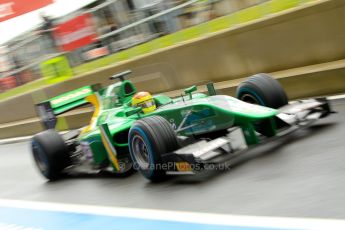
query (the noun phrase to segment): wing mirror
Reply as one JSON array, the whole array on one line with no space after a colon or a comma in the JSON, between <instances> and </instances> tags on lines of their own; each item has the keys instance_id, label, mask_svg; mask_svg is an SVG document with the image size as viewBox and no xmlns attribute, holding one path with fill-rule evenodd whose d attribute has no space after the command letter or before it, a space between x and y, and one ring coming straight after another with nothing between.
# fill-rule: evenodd
<instances>
[{"instance_id":1,"label":"wing mirror","mask_svg":"<svg viewBox=\"0 0 345 230\"><path fill-rule=\"evenodd\" d=\"M192 86L184 90L185 94L190 96L189 97L191 100L192 98L192 93L196 91L197 91L197 87L195 86L196 85Z\"/></svg>"}]
</instances>

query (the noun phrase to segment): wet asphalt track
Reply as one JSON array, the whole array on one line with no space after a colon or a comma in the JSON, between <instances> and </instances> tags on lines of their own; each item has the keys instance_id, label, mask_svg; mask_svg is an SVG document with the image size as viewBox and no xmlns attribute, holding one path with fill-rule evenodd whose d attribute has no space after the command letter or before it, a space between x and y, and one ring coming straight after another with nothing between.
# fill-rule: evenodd
<instances>
[{"instance_id":1,"label":"wet asphalt track","mask_svg":"<svg viewBox=\"0 0 345 230\"><path fill-rule=\"evenodd\" d=\"M0 199L14 199L52 202L145 208L249 215L306 217L329 218L345 218L345 100L333 101L334 107L339 113L315 123L312 127L298 131L276 142L267 144L251 151L233 162L232 170L194 177L176 177L159 184L150 183L137 173L126 178L117 178L109 176L85 176L67 179L52 183L48 183L38 174L31 158L28 142L5 145L0 145Z\"/></svg>"}]
</instances>

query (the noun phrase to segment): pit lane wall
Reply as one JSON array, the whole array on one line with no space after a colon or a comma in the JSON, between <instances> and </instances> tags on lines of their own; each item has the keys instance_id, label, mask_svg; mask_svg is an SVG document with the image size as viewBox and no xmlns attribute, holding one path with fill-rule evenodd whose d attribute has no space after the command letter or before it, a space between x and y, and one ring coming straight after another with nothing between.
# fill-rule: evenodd
<instances>
[{"instance_id":1,"label":"pit lane wall","mask_svg":"<svg viewBox=\"0 0 345 230\"><path fill-rule=\"evenodd\" d=\"M42 129L36 117L34 107L35 103L79 87L96 83L106 85L111 83L107 78L114 73L129 69L134 70L131 78L140 90L146 90L154 93L165 92L172 96L178 95L181 91L173 91L193 85L201 85L210 81L217 82L216 87L220 93L231 95L242 78L261 72L272 73L284 85L290 99L340 93L345 92L345 30L345 0L321 0L276 14L198 39L161 50L151 54L139 57L133 60L121 62L109 67L90 73L75 77L69 80L38 91L0 102L0 138L27 135L38 132ZM78 112L69 114L59 119L59 129L79 127L87 122L91 115L91 111Z\"/></svg>"}]
</instances>

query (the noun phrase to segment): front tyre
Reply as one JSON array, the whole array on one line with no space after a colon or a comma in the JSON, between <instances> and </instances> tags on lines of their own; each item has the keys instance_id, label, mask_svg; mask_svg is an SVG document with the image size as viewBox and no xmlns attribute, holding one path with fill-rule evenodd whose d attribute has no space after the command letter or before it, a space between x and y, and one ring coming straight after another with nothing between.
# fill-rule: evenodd
<instances>
[{"instance_id":1,"label":"front tyre","mask_svg":"<svg viewBox=\"0 0 345 230\"><path fill-rule=\"evenodd\" d=\"M131 128L129 132L129 147L132 160L142 175L153 182L161 181L166 178L165 166L164 168L161 155L175 150L179 147L178 146L177 138L175 133L169 122L160 116L152 116L136 121Z\"/></svg>"},{"instance_id":2,"label":"front tyre","mask_svg":"<svg viewBox=\"0 0 345 230\"><path fill-rule=\"evenodd\" d=\"M288 104L288 98L283 88L277 80L273 78L267 74L261 73L252 76L245 81L241 83L237 89L236 94L237 98L248 103L255 104L276 109L277 109ZM276 133L273 131L272 133L272 125L270 120L266 120L255 123L255 127L256 131L268 137L272 136Z\"/></svg>"},{"instance_id":3,"label":"front tyre","mask_svg":"<svg viewBox=\"0 0 345 230\"><path fill-rule=\"evenodd\" d=\"M71 161L68 152L68 148L63 139L55 130L47 130L35 135L32 140L31 145L32 153L37 167L41 173L44 177L51 181L56 180L61 176L62 170L71 165Z\"/></svg>"},{"instance_id":4,"label":"front tyre","mask_svg":"<svg viewBox=\"0 0 345 230\"><path fill-rule=\"evenodd\" d=\"M241 100L250 103L268 107L276 109L288 104L288 98L283 88L277 80L273 78L267 74L261 73L252 76L238 86L236 93L236 97Z\"/></svg>"}]
</instances>

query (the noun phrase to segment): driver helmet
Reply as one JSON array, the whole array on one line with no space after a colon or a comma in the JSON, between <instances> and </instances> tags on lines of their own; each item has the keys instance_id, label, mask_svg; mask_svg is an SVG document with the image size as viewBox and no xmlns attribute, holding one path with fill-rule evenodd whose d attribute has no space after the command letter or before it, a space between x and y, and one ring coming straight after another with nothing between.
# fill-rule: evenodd
<instances>
[{"instance_id":1,"label":"driver helmet","mask_svg":"<svg viewBox=\"0 0 345 230\"><path fill-rule=\"evenodd\" d=\"M139 92L135 94L132 99L132 106L140 106L144 114L152 112L156 110L156 105L154 100L151 94L147 92Z\"/></svg>"}]
</instances>

